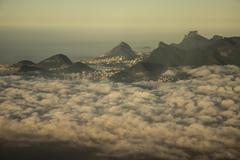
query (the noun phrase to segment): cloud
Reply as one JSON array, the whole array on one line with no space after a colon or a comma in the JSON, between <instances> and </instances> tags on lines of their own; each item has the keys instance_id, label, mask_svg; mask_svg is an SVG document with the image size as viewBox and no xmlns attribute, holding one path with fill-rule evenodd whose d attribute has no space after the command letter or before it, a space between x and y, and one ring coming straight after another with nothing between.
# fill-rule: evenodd
<instances>
[{"instance_id":1,"label":"cloud","mask_svg":"<svg viewBox=\"0 0 240 160\"><path fill-rule=\"evenodd\" d=\"M200 159L237 159L240 155L240 145L239 141L240 137L240 112L239 85L240 69L234 66L206 66L198 68L181 68L179 72L185 72L189 74L194 78L165 83L150 81L152 82L140 82L133 84L129 84L115 83L106 81L94 82L79 79L77 80L59 80L43 79L35 77L27 79L21 76L0 76L0 139L6 140L10 144L33 144L37 142L49 142L53 141L66 142L70 145L77 147L81 146L98 148L103 155L122 157L131 155L153 157L170 160L180 159L184 160L191 159L195 160Z\"/></svg>"}]
</instances>

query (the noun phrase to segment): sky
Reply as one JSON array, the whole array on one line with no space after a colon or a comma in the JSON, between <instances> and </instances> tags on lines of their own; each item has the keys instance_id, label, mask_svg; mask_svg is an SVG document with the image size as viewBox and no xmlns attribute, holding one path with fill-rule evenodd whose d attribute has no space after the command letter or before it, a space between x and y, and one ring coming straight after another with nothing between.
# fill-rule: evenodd
<instances>
[{"instance_id":1,"label":"sky","mask_svg":"<svg viewBox=\"0 0 240 160\"><path fill-rule=\"evenodd\" d=\"M70 0L0 0L0 34L2 35L0 39L0 54L4 56L0 62L9 59L9 54L13 57L22 57L31 58L37 60L41 57L39 54L44 55L53 54L56 52L67 52L73 57L89 56L102 54L121 41L125 41L137 49L142 46L147 46L156 47L159 41L164 41L170 43L175 42L179 42L188 31L193 30L197 30L202 34L208 37L217 34L227 36L240 35L240 0L234 0L159 0Z\"/></svg>"}]
</instances>

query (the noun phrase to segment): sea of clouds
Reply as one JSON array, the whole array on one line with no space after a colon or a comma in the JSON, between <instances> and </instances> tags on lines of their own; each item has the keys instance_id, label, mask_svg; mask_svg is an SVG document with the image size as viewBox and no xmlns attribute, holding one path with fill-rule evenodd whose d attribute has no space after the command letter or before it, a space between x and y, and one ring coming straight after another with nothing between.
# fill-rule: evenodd
<instances>
[{"instance_id":1,"label":"sea of clouds","mask_svg":"<svg viewBox=\"0 0 240 160\"><path fill-rule=\"evenodd\" d=\"M240 68L233 66L205 66L193 69L189 68L182 68L181 71L186 73L192 77L174 82L161 83L156 81L146 82L139 82L131 84L116 83L108 81L95 82L91 82L87 80L55 80L40 78L9 75L0 77L0 140L7 142L2 144L1 147L15 145L24 146L39 142L49 142L53 141L64 142L69 142L66 144L76 147L90 147L99 148L100 154L108 156L122 157L131 155L151 157L168 160L190 160L238 159L240 156ZM167 71L165 75L172 76L176 74L177 70L172 69Z\"/></svg>"}]
</instances>

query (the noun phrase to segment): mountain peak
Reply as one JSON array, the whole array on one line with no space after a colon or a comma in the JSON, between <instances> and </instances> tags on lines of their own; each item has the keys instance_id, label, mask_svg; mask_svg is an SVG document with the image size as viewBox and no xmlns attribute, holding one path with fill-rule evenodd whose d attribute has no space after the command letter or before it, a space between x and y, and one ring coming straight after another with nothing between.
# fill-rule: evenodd
<instances>
[{"instance_id":1,"label":"mountain peak","mask_svg":"<svg viewBox=\"0 0 240 160\"><path fill-rule=\"evenodd\" d=\"M63 59L67 60L67 58L70 62L70 59L65 55L61 53L54 55L48 58L55 59Z\"/></svg>"},{"instance_id":2,"label":"mountain peak","mask_svg":"<svg viewBox=\"0 0 240 160\"><path fill-rule=\"evenodd\" d=\"M198 33L198 31L190 31L184 38L180 44L180 46L186 49L190 49L199 48L205 46L209 44L209 39L206 38Z\"/></svg>"},{"instance_id":3,"label":"mountain peak","mask_svg":"<svg viewBox=\"0 0 240 160\"><path fill-rule=\"evenodd\" d=\"M15 64L12 65L14 66L18 66L19 67L27 65L30 66L31 65L35 65L35 63L29 60L22 60L20 61Z\"/></svg>"},{"instance_id":4,"label":"mountain peak","mask_svg":"<svg viewBox=\"0 0 240 160\"><path fill-rule=\"evenodd\" d=\"M191 38L199 36L199 35L198 31L191 31L185 36Z\"/></svg>"},{"instance_id":5,"label":"mountain peak","mask_svg":"<svg viewBox=\"0 0 240 160\"><path fill-rule=\"evenodd\" d=\"M53 68L58 67L64 65L71 65L72 63L72 62L66 55L59 53L61 54L57 54L50 57L44 60L39 63L40 66L48 68L51 67Z\"/></svg>"},{"instance_id":6,"label":"mountain peak","mask_svg":"<svg viewBox=\"0 0 240 160\"><path fill-rule=\"evenodd\" d=\"M123 56L128 58L132 58L136 56L135 52L134 52L130 46L131 45L129 45L125 42L121 42L121 43L112 49L107 55L108 56Z\"/></svg>"},{"instance_id":7,"label":"mountain peak","mask_svg":"<svg viewBox=\"0 0 240 160\"><path fill-rule=\"evenodd\" d=\"M127 43L122 41L119 45L120 46L130 47Z\"/></svg>"},{"instance_id":8,"label":"mountain peak","mask_svg":"<svg viewBox=\"0 0 240 160\"><path fill-rule=\"evenodd\" d=\"M161 41L160 40L158 47L164 47L169 46L167 44Z\"/></svg>"},{"instance_id":9,"label":"mountain peak","mask_svg":"<svg viewBox=\"0 0 240 160\"><path fill-rule=\"evenodd\" d=\"M198 31L191 31L186 35L185 35L184 39L200 40L208 40L208 39L198 33Z\"/></svg>"},{"instance_id":10,"label":"mountain peak","mask_svg":"<svg viewBox=\"0 0 240 160\"><path fill-rule=\"evenodd\" d=\"M61 53L58 54L51 56L54 57L62 57L67 56Z\"/></svg>"},{"instance_id":11,"label":"mountain peak","mask_svg":"<svg viewBox=\"0 0 240 160\"><path fill-rule=\"evenodd\" d=\"M218 35L214 35L211 40L220 40L224 38L223 36Z\"/></svg>"}]
</instances>

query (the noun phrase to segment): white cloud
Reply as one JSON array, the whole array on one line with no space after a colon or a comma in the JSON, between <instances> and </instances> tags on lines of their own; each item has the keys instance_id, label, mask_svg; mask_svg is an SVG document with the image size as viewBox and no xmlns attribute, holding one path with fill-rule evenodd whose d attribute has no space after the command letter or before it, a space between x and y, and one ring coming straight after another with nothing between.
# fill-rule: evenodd
<instances>
[{"instance_id":1,"label":"white cloud","mask_svg":"<svg viewBox=\"0 0 240 160\"><path fill-rule=\"evenodd\" d=\"M195 78L173 82L164 83L156 82L141 82L133 84L126 84L107 82L92 82L84 80L54 80L34 78L29 79L19 76L4 76L0 77L0 139L5 139L10 142L19 143L32 143L40 141L51 141L68 142L78 146L92 146L100 149L102 154L114 156L141 155L142 154L164 159L169 159L173 160L178 159L237 159L240 155L239 141L240 137L240 104L239 85L240 69L233 66L206 66L194 69L186 68L180 69Z\"/></svg>"}]
</instances>

